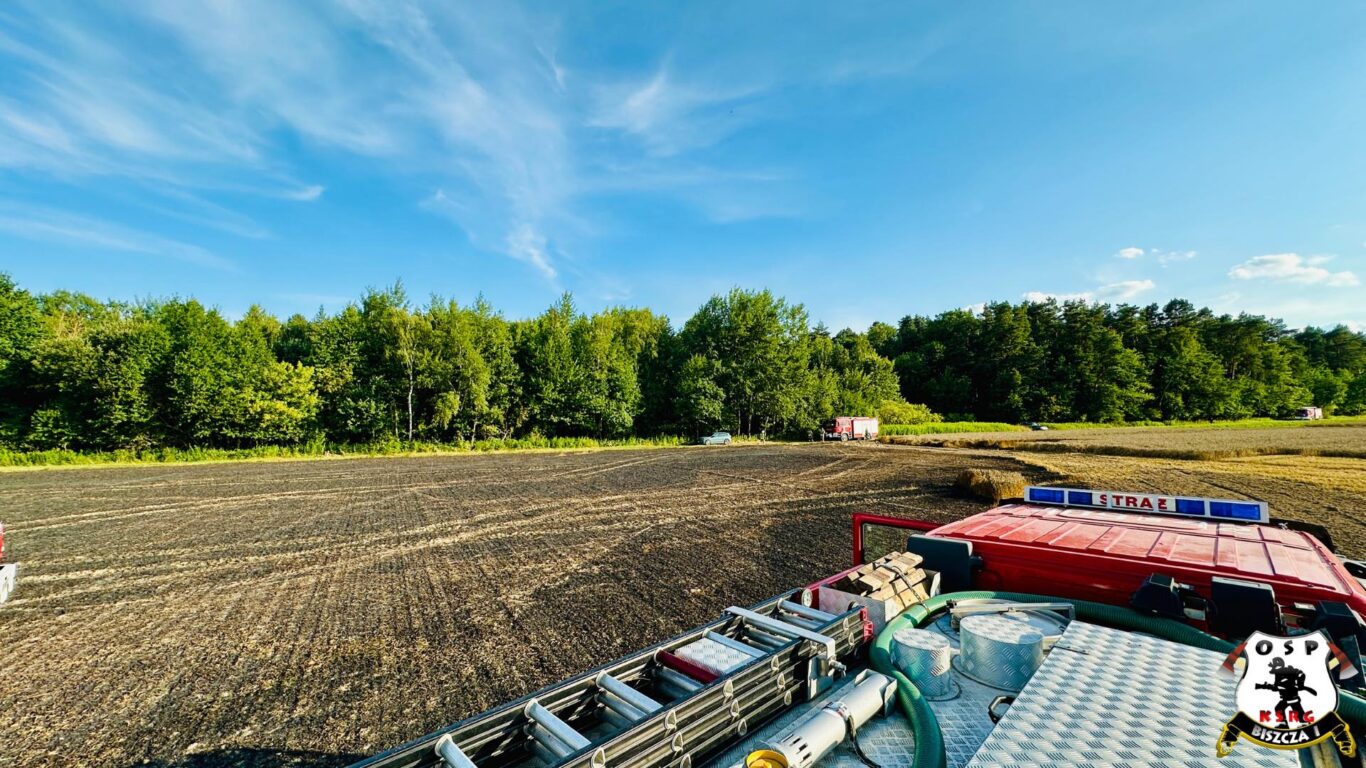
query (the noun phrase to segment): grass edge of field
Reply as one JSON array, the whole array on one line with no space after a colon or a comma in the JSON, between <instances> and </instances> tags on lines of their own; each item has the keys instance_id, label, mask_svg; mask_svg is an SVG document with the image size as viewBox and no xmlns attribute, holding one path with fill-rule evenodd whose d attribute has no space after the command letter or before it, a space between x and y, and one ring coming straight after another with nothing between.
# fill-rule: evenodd
<instances>
[{"instance_id":1,"label":"grass edge of field","mask_svg":"<svg viewBox=\"0 0 1366 768\"><path fill-rule=\"evenodd\" d=\"M311 447L269 446L245 449L159 449L140 454L57 451L31 452L0 450L0 473L33 470L232 463L481 455L495 453L558 453L642 449L704 447L678 437L618 439L567 438L565 445L519 445L517 440L505 445L490 441L472 447L460 444L420 443L414 448L395 444ZM1101 446L1063 451L1055 447L1022 447L1026 441L946 438L945 443L923 442L922 447L956 447L981 449L1088 453L1137 457L1205 460L1260 455L1335 455L1313 449L1239 452L1165 451ZM1120 432L1140 428L1221 430L1269 428L1320 428L1338 426L1366 425L1366 415L1329 417L1323 420L1303 421L1262 418L1209 422L1177 421L1168 422L1090 423L1086 422L1048 423L1050 430L1065 431L1084 429ZM907 446L894 438L982 433L1029 432L1027 427L1001 422L930 422L912 425L882 425L881 443ZM800 440L763 440L736 436L736 443L806 443ZM1353 452L1344 458L1363 458Z\"/></svg>"},{"instance_id":2,"label":"grass edge of field","mask_svg":"<svg viewBox=\"0 0 1366 768\"><path fill-rule=\"evenodd\" d=\"M720 447L680 442L641 442L630 443L604 442L596 445L552 446L525 446L490 449L471 449L466 447L452 446L394 450L386 449L369 450L357 449L312 453L273 453L257 455L217 455L216 449L198 452L192 456L176 456L168 458L142 458L100 459L82 455L80 459L65 463L0 464L0 474L13 472L92 469L128 467L159 467L245 463L332 461L385 458L466 457L506 454L554 454L638 450L689 449L720 449ZM737 439L731 448L767 444L808 444L804 441Z\"/></svg>"}]
</instances>

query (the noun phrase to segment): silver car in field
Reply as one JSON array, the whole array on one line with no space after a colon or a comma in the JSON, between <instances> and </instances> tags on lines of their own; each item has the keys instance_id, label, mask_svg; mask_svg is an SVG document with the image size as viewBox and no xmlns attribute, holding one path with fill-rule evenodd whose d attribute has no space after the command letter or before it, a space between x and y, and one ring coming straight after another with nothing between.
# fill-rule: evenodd
<instances>
[{"instance_id":1,"label":"silver car in field","mask_svg":"<svg viewBox=\"0 0 1366 768\"><path fill-rule=\"evenodd\" d=\"M732 442L732 435L728 432L722 431L718 431L709 435L701 437L699 441L701 445L730 445Z\"/></svg>"}]
</instances>

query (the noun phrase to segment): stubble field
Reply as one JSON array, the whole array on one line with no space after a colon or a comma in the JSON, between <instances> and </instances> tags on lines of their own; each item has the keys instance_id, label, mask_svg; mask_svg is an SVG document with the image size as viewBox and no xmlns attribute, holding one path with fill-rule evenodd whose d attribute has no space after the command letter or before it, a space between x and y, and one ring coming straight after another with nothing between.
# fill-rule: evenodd
<instances>
[{"instance_id":1,"label":"stubble field","mask_svg":"<svg viewBox=\"0 0 1366 768\"><path fill-rule=\"evenodd\" d=\"M1355 421L1343 423L1325 422L1296 424L1290 423L1266 428L1230 428L1215 426L1209 428L1159 427L1075 429L1028 432L965 433L941 435L904 436L891 439L898 444L949 447L989 448L1023 451L1063 453L1084 453L1152 458L1171 458L1202 460L1275 455L1290 455L1366 459L1366 424Z\"/></svg>"},{"instance_id":2,"label":"stubble field","mask_svg":"<svg viewBox=\"0 0 1366 768\"><path fill-rule=\"evenodd\" d=\"M1366 461L1284 456L1202 462L1089 455L867 445L758 445L734 447L29 471L0 474L0 501L14 559L23 564L18 590L0 613L0 765L192 766L341 765L711 619L727 605L753 602L842 568L849 561L849 514L857 510L949 521L984 508L951 495L951 484L962 467L1015 469L1034 481L1265 498L1277 514L1327 523L1347 554L1366 555Z\"/></svg>"}]
</instances>

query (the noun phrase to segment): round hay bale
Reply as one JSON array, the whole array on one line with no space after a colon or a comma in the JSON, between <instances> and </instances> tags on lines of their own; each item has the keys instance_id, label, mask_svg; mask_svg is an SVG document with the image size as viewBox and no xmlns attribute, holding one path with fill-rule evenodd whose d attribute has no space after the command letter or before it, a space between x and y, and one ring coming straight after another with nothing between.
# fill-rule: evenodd
<instances>
[{"instance_id":1,"label":"round hay bale","mask_svg":"<svg viewBox=\"0 0 1366 768\"><path fill-rule=\"evenodd\" d=\"M1027 483L1022 474L1016 472L997 470L971 469L961 471L954 486L962 495L998 504L1004 499L1021 498Z\"/></svg>"}]
</instances>

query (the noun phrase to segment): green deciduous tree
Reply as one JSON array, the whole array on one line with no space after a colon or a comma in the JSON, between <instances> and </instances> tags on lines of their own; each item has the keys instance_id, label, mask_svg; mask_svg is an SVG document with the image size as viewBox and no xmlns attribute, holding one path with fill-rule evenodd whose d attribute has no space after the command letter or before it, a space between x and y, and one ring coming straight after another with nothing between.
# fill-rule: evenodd
<instances>
[{"instance_id":1,"label":"green deciduous tree","mask_svg":"<svg viewBox=\"0 0 1366 768\"><path fill-rule=\"evenodd\" d=\"M731 426L726 423L726 392L715 382L719 371L719 363L697 353L688 358L679 371L675 404L679 421L689 433L702 434L722 426Z\"/></svg>"}]
</instances>

